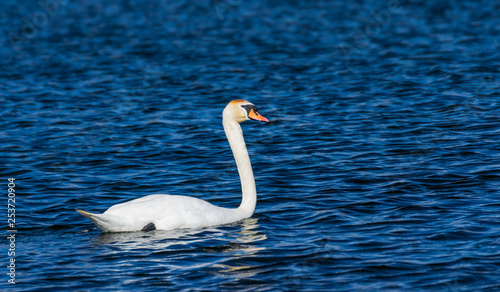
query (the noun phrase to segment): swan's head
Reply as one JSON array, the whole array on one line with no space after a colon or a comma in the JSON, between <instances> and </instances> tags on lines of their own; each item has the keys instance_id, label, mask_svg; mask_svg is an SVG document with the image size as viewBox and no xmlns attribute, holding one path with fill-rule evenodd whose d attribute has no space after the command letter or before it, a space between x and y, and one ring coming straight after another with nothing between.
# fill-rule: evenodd
<instances>
[{"instance_id":1,"label":"swan's head","mask_svg":"<svg viewBox=\"0 0 500 292\"><path fill-rule=\"evenodd\" d=\"M269 120L263 116L259 114L256 106L249 102L245 100L233 100L226 106L223 112L223 120L233 120L239 123L249 120L254 120L258 121L269 122Z\"/></svg>"}]
</instances>

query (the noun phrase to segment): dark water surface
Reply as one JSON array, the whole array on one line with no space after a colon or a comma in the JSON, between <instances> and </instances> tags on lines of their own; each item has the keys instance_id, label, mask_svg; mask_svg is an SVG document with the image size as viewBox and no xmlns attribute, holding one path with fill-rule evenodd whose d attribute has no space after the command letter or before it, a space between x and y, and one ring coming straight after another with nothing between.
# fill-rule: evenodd
<instances>
[{"instance_id":1,"label":"dark water surface","mask_svg":"<svg viewBox=\"0 0 500 292\"><path fill-rule=\"evenodd\" d=\"M229 291L500 291L500 3L496 1L398 1L347 1L160 1L88 1L66 1L44 10L37 1L2 1L0 24L1 178L4 192L3 219L7 223L7 178L16 178L16 286L7 286L7 268L2 268L2 287L19 291ZM91 222L75 212L75 208L101 213L111 205L150 194L164 193L194 196L221 206L236 207L240 201L240 187L235 164L222 129L221 112L228 101L239 98L251 100L270 121L269 125L247 122L243 126L256 177L259 199L254 217L232 225L190 231L102 234ZM2 242L2 266L8 265L6 238Z\"/></svg>"}]
</instances>

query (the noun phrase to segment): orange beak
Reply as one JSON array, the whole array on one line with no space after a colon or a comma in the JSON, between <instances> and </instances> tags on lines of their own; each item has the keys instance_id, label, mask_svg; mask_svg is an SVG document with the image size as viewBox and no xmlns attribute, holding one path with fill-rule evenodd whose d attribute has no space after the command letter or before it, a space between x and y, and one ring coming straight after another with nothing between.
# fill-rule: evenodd
<instances>
[{"instance_id":1,"label":"orange beak","mask_svg":"<svg viewBox=\"0 0 500 292\"><path fill-rule=\"evenodd\" d=\"M258 112L253 109L251 109L249 114L248 117L253 120L266 122L269 123L269 120L263 116L258 113Z\"/></svg>"}]
</instances>

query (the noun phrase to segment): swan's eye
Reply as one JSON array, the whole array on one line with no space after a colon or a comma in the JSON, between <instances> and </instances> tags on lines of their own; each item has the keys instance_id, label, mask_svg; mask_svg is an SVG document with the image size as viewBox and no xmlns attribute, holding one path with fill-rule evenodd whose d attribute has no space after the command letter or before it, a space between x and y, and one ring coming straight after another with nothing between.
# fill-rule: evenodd
<instances>
[{"instance_id":1,"label":"swan's eye","mask_svg":"<svg viewBox=\"0 0 500 292\"><path fill-rule=\"evenodd\" d=\"M246 110L247 114L249 114L253 108L254 112L255 111L257 110L255 106L251 104L244 104L246 105L241 105L242 108Z\"/></svg>"}]
</instances>

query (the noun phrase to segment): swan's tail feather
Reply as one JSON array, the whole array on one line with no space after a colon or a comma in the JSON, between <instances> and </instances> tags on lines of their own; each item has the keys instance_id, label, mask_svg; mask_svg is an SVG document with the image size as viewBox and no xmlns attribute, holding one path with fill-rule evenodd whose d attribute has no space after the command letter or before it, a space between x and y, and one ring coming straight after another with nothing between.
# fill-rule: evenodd
<instances>
[{"instance_id":1,"label":"swan's tail feather","mask_svg":"<svg viewBox=\"0 0 500 292\"><path fill-rule=\"evenodd\" d=\"M117 227L122 225L123 221L119 217L111 215L90 213L82 210L76 209L76 211L93 222L98 228L104 232L120 231L122 230L117 230Z\"/></svg>"},{"instance_id":2,"label":"swan's tail feather","mask_svg":"<svg viewBox=\"0 0 500 292\"><path fill-rule=\"evenodd\" d=\"M84 211L79 209L74 209L82 215L89 219L91 219L92 216L95 215L95 214Z\"/></svg>"}]
</instances>

